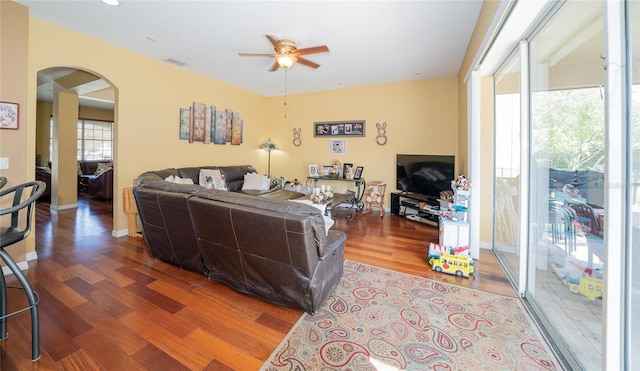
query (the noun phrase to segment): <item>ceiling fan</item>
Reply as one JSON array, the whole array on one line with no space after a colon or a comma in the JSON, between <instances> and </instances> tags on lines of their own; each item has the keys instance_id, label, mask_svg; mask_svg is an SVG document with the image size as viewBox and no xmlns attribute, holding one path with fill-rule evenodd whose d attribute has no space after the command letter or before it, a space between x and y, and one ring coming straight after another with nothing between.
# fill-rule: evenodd
<instances>
[{"instance_id":1,"label":"ceiling fan","mask_svg":"<svg viewBox=\"0 0 640 371\"><path fill-rule=\"evenodd\" d=\"M275 62L269 71L276 71L280 66L286 70L296 63L299 63L312 68L318 68L320 65L301 56L312 54L320 53L329 51L329 48L325 45L318 46L300 49L297 49L295 42L285 39L279 40L270 35L265 35L273 45L276 53L239 53L240 56L265 56L274 57Z\"/></svg>"}]
</instances>

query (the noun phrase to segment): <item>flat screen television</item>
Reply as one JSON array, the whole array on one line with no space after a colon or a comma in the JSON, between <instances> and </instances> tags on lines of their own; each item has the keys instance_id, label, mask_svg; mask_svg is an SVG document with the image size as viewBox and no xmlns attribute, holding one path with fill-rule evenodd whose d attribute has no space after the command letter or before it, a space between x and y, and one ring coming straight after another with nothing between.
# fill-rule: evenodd
<instances>
[{"instance_id":1,"label":"flat screen television","mask_svg":"<svg viewBox=\"0 0 640 371\"><path fill-rule=\"evenodd\" d=\"M439 198L441 191L447 190L451 190L451 181L454 180L455 164L455 156L451 155L426 155L404 154L397 154L396 162L397 166L396 173L397 189L406 192L416 193L437 198Z\"/></svg>"}]
</instances>

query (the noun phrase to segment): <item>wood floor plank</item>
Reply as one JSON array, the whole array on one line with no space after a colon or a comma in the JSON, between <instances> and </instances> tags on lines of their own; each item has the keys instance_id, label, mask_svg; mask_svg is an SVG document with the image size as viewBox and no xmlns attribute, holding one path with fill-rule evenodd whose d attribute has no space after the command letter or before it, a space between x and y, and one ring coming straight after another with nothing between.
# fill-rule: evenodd
<instances>
[{"instance_id":1,"label":"wood floor plank","mask_svg":"<svg viewBox=\"0 0 640 371\"><path fill-rule=\"evenodd\" d=\"M130 355L138 351L142 348L147 345L147 341L136 333L120 322L119 319L114 318L99 310L99 308L92 303L87 303L76 308L75 311L94 327L93 329L99 331L106 342L115 344L125 352Z\"/></svg>"},{"instance_id":2,"label":"wood floor plank","mask_svg":"<svg viewBox=\"0 0 640 371\"><path fill-rule=\"evenodd\" d=\"M255 370L259 369L270 354L267 355L250 352L249 353L241 351L238 347L231 346L227 343L220 340L213 335L198 329L184 340L198 346L208 354L214 355L215 359L236 370ZM259 334L258 330L255 334Z\"/></svg>"},{"instance_id":3,"label":"wood floor plank","mask_svg":"<svg viewBox=\"0 0 640 371\"><path fill-rule=\"evenodd\" d=\"M152 344L149 344L132 356L148 370L167 371L178 371L182 370L187 371L190 369L183 365L173 358Z\"/></svg>"},{"instance_id":4,"label":"wood floor plank","mask_svg":"<svg viewBox=\"0 0 640 371\"><path fill-rule=\"evenodd\" d=\"M105 336L104 333L96 329L94 329L74 338L74 341L94 359L98 363L105 369L112 370L145 370L145 367L138 362L115 343Z\"/></svg>"},{"instance_id":5,"label":"wood floor plank","mask_svg":"<svg viewBox=\"0 0 640 371\"><path fill-rule=\"evenodd\" d=\"M78 371L95 370L99 370L102 368L94 359L94 358L83 349L79 349L79 350L62 359L57 363L59 367L63 370L68 371Z\"/></svg>"},{"instance_id":6,"label":"wood floor plank","mask_svg":"<svg viewBox=\"0 0 640 371\"><path fill-rule=\"evenodd\" d=\"M233 318L224 318L224 316L218 316L208 315L199 311L195 311L190 308L186 308L178 315L183 319L197 325L197 329L201 330L214 335L218 341L226 343L225 347L243 351L259 357L267 356L273 351L269 345L282 338L282 333L260 325L256 322L248 322ZM261 334L257 338L256 334Z\"/></svg>"},{"instance_id":7,"label":"wood floor plank","mask_svg":"<svg viewBox=\"0 0 640 371\"><path fill-rule=\"evenodd\" d=\"M155 306L163 309L170 313L176 313L185 307L185 305L170 298L146 286L140 284L135 282L125 287L125 289L133 293L138 296L141 300L145 300L151 303Z\"/></svg>"},{"instance_id":8,"label":"wood floor plank","mask_svg":"<svg viewBox=\"0 0 640 371\"><path fill-rule=\"evenodd\" d=\"M164 310L155 310L148 314L147 317L175 335L180 338L184 338L194 331L198 327L197 323L182 320L180 319L184 319L180 316L176 316L175 313L170 313Z\"/></svg>"},{"instance_id":9,"label":"wood floor plank","mask_svg":"<svg viewBox=\"0 0 640 371\"><path fill-rule=\"evenodd\" d=\"M139 334L155 346L190 369L202 369L215 357L210 353L205 351L187 338L180 338L155 322L150 320L147 316L141 315L137 312L133 312L119 319L131 329Z\"/></svg>"},{"instance_id":10,"label":"wood floor plank","mask_svg":"<svg viewBox=\"0 0 640 371\"><path fill-rule=\"evenodd\" d=\"M94 270L88 269L85 265L77 264L69 267L68 269L72 272L78 277L82 279L88 283L92 285L105 279L106 277L98 273Z\"/></svg>"}]
</instances>

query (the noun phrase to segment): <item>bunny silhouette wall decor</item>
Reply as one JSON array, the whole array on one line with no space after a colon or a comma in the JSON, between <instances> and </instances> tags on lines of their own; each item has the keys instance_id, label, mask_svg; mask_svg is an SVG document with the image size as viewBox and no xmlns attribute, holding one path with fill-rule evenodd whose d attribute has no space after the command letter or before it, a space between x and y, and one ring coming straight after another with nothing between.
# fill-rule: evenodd
<instances>
[{"instance_id":1,"label":"bunny silhouette wall decor","mask_svg":"<svg viewBox=\"0 0 640 371\"><path fill-rule=\"evenodd\" d=\"M384 145L387 143L386 130L387 123L385 122L381 122L383 123L376 123L377 129L377 136L375 140L378 145Z\"/></svg>"},{"instance_id":2,"label":"bunny silhouette wall decor","mask_svg":"<svg viewBox=\"0 0 640 371\"><path fill-rule=\"evenodd\" d=\"M293 128L293 142L294 146L300 146L301 144L301 136L300 138L301 132L301 128L299 127L297 128Z\"/></svg>"}]
</instances>

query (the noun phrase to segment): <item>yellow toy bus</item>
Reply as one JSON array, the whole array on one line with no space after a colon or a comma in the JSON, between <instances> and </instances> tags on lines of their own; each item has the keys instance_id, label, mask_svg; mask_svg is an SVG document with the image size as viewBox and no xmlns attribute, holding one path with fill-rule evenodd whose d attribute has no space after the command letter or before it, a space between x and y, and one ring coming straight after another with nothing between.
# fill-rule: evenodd
<instances>
[{"instance_id":1,"label":"yellow toy bus","mask_svg":"<svg viewBox=\"0 0 640 371\"><path fill-rule=\"evenodd\" d=\"M438 272L442 272L459 276L469 277L469 275L474 275L475 269L473 262L473 259L467 256L460 256L449 254L442 254L439 256L431 257L430 262L432 269Z\"/></svg>"}]
</instances>

